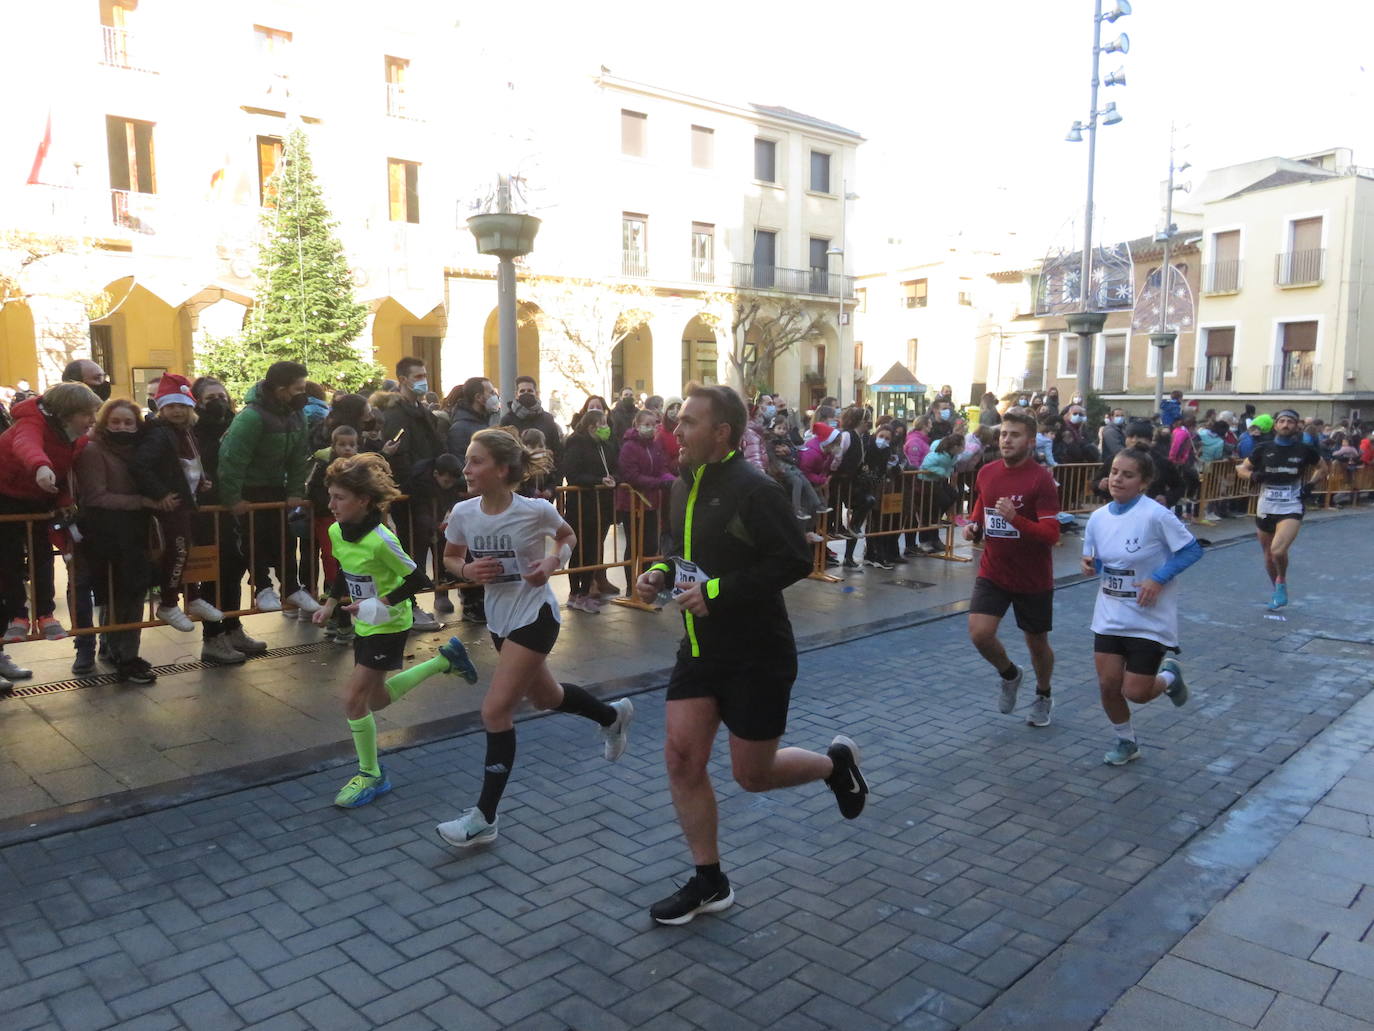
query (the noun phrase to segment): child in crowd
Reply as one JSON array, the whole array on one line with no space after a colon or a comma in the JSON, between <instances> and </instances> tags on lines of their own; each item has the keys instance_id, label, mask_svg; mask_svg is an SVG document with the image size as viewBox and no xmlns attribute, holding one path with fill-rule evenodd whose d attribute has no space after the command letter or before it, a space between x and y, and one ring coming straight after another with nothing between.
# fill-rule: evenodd
<instances>
[{"instance_id":1,"label":"child in crowd","mask_svg":"<svg viewBox=\"0 0 1374 1031\"><path fill-rule=\"evenodd\" d=\"M478 676L461 643L455 637L441 647L439 655L389 678L386 673L402 669L406 639L413 622L413 597L430 584L403 549L388 522L389 505L400 495L385 459L377 453L366 453L333 461L326 472L330 511L336 521L328 527L332 552L340 568L327 602L310 617L318 625L325 625L346 596L345 610L354 616L354 669L339 691L359 762L358 772L337 794L333 804L347 809L367 804L392 788L378 757L375 712L394 702L435 673L455 674L474 684Z\"/></svg>"},{"instance_id":2,"label":"child in crowd","mask_svg":"<svg viewBox=\"0 0 1374 1031\"><path fill-rule=\"evenodd\" d=\"M1039 418L1038 425L1038 431L1035 439L1034 452L1035 460L1049 467L1053 468L1058 464L1055 459L1053 449L1055 436L1059 421L1051 416Z\"/></svg>"},{"instance_id":3,"label":"child in crowd","mask_svg":"<svg viewBox=\"0 0 1374 1031\"><path fill-rule=\"evenodd\" d=\"M771 450L773 459L771 466L774 477L788 490L791 497L793 510L798 520L809 523L824 509L824 505L811 482L799 466L800 450L793 446L789 438L789 425L781 419L775 419L769 428L768 446Z\"/></svg>"},{"instance_id":4,"label":"child in crowd","mask_svg":"<svg viewBox=\"0 0 1374 1031\"><path fill-rule=\"evenodd\" d=\"M190 383L184 376L167 372L160 379L156 396L156 415L145 423L145 430L136 450L133 471L141 493L150 500L163 545L160 569L160 602L156 612L157 618L185 633L195 630L191 617L218 622L225 618L223 613L200 596L198 583L184 583L183 574L195 541L193 516L196 510L196 495L210 490L212 485L204 473L193 427L196 420L195 403ZM188 602L185 612L178 605L179 595L184 591Z\"/></svg>"},{"instance_id":5,"label":"child in crowd","mask_svg":"<svg viewBox=\"0 0 1374 1031\"><path fill-rule=\"evenodd\" d=\"M330 527L335 521L329 509L329 494L326 482L327 471L332 462L344 458L351 458L359 452L361 441L358 431L350 425L338 425L330 432L330 446L314 451L306 482L306 496L312 502L313 543L321 565L325 595L338 577L339 567L333 555L329 532ZM324 636L340 644L352 642L354 636L348 611L337 609L333 618L324 624ZM314 577L303 578L303 583L314 584Z\"/></svg>"},{"instance_id":6,"label":"child in crowd","mask_svg":"<svg viewBox=\"0 0 1374 1031\"><path fill-rule=\"evenodd\" d=\"M922 484L923 498L920 515L921 524L936 524L945 519L958 496L951 482L956 470L956 464L963 451L965 439L962 435L955 433L939 439L927 454L918 471L918 477ZM941 550L939 529L920 531L918 548L927 555Z\"/></svg>"},{"instance_id":7,"label":"child in crowd","mask_svg":"<svg viewBox=\"0 0 1374 1031\"><path fill-rule=\"evenodd\" d=\"M524 497L539 498L552 502L555 500L555 488L557 484L558 476L552 451L548 449L544 433L538 428L531 427L521 431L521 440L525 447L535 454L547 456L551 471L546 473L538 473L520 487L519 493Z\"/></svg>"}]
</instances>

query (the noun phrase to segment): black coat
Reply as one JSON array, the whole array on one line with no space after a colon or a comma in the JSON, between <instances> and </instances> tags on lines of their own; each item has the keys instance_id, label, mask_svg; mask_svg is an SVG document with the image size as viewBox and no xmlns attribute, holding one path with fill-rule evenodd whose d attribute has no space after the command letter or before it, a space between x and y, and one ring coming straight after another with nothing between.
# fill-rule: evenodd
<instances>
[{"instance_id":1,"label":"black coat","mask_svg":"<svg viewBox=\"0 0 1374 1031\"><path fill-rule=\"evenodd\" d=\"M500 425L515 428L519 433L531 428L540 430L544 437L546 445L553 453L556 461L560 458L564 447L563 436L556 420L550 413L542 410L533 416L525 415L520 405L514 404L501 420Z\"/></svg>"},{"instance_id":2,"label":"black coat","mask_svg":"<svg viewBox=\"0 0 1374 1031\"><path fill-rule=\"evenodd\" d=\"M181 500L183 506L196 507L196 498L189 485L181 462L177 429L155 417L146 421L145 428L135 452L134 461L131 468L136 483L144 496L154 500L159 500L174 492ZM188 430L194 443L195 437L193 431Z\"/></svg>"},{"instance_id":3,"label":"black coat","mask_svg":"<svg viewBox=\"0 0 1374 1031\"><path fill-rule=\"evenodd\" d=\"M385 409L383 417L383 441L391 441L402 428L406 430L395 453L389 457L393 475L402 490L408 492L410 484L410 474L417 462L435 457L446 450L445 438L433 413L422 405L404 400Z\"/></svg>"},{"instance_id":4,"label":"black coat","mask_svg":"<svg viewBox=\"0 0 1374 1031\"><path fill-rule=\"evenodd\" d=\"M617 478L617 453L610 440L601 441L584 432L574 432L568 436L562 459L561 470L569 487L599 488L605 475ZM584 540L588 548L595 549L599 529L601 537L615 521L614 491L608 488L594 493L587 491L570 492L566 497L564 516L578 535L580 545Z\"/></svg>"}]
</instances>

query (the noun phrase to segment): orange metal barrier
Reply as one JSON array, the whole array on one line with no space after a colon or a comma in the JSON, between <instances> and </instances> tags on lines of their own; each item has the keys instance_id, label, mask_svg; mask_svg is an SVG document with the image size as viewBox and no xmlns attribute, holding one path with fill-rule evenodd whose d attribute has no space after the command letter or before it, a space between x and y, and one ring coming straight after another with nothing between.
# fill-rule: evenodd
<instances>
[{"instance_id":1,"label":"orange metal barrier","mask_svg":"<svg viewBox=\"0 0 1374 1031\"><path fill-rule=\"evenodd\" d=\"M1050 469L1058 488L1061 512L1076 514L1088 513L1101 506L1102 502L1095 494L1101 463L1073 463L1055 466Z\"/></svg>"},{"instance_id":2,"label":"orange metal barrier","mask_svg":"<svg viewBox=\"0 0 1374 1031\"><path fill-rule=\"evenodd\" d=\"M816 542L811 578L834 582L839 579L826 572L830 542L853 538L865 541L866 554L876 541L890 537L895 551L899 535L914 536L921 533L938 533L941 539L938 550L928 556L953 561L969 561L954 554L956 517L966 511L965 483L959 478L941 483L921 479L916 470L904 470L894 475L890 474L877 484L860 484L850 480L833 481L817 491L832 511L818 515L815 531L822 539ZM836 533L830 528L837 524L843 532Z\"/></svg>"}]
</instances>

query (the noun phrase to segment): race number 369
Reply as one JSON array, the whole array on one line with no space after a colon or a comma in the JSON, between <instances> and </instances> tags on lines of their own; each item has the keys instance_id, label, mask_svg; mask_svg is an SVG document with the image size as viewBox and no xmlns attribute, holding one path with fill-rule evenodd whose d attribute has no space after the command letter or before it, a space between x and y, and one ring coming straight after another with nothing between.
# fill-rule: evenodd
<instances>
[{"instance_id":1,"label":"race number 369","mask_svg":"<svg viewBox=\"0 0 1374 1031\"><path fill-rule=\"evenodd\" d=\"M986 536L1008 539L1020 537L1020 532L994 508L985 507L984 514L985 532Z\"/></svg>"}]
</instances>

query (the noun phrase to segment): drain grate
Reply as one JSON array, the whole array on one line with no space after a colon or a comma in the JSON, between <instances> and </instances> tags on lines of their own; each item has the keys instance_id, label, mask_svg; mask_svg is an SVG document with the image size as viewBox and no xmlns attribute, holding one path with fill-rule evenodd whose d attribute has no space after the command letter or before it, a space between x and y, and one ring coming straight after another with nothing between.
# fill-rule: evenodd
<instances>
[{"instance_id":1,"label":"drain grate","mask_svg":"<svg viewBox=\"0 0 1374 1031\"><path fill-rule=\"evenodd\" d=\"M880 581L881 585L900 587L916 590L929 588L935 586L934 582L929 582L917 580L900 578L884 581Z\"/></svg>"},{"instance_id":2,"label":"drain grate","mask_svg":"<svg viewBox=\"0 0 1374 1031\"><path fill-rule=\"evenodd\" d=\"M6 697L17 699L29 698L119 682L118 674L106 673L81 677L68 680L18 687L8 695L0 695L0 700ZM261 655L249 657L248 661L293 656L334 649L330 641L313 642L271 649ZM153 671L158 677L218 668L217 664L201 661L154 666Z\"/></svg>"}]
</instances>

